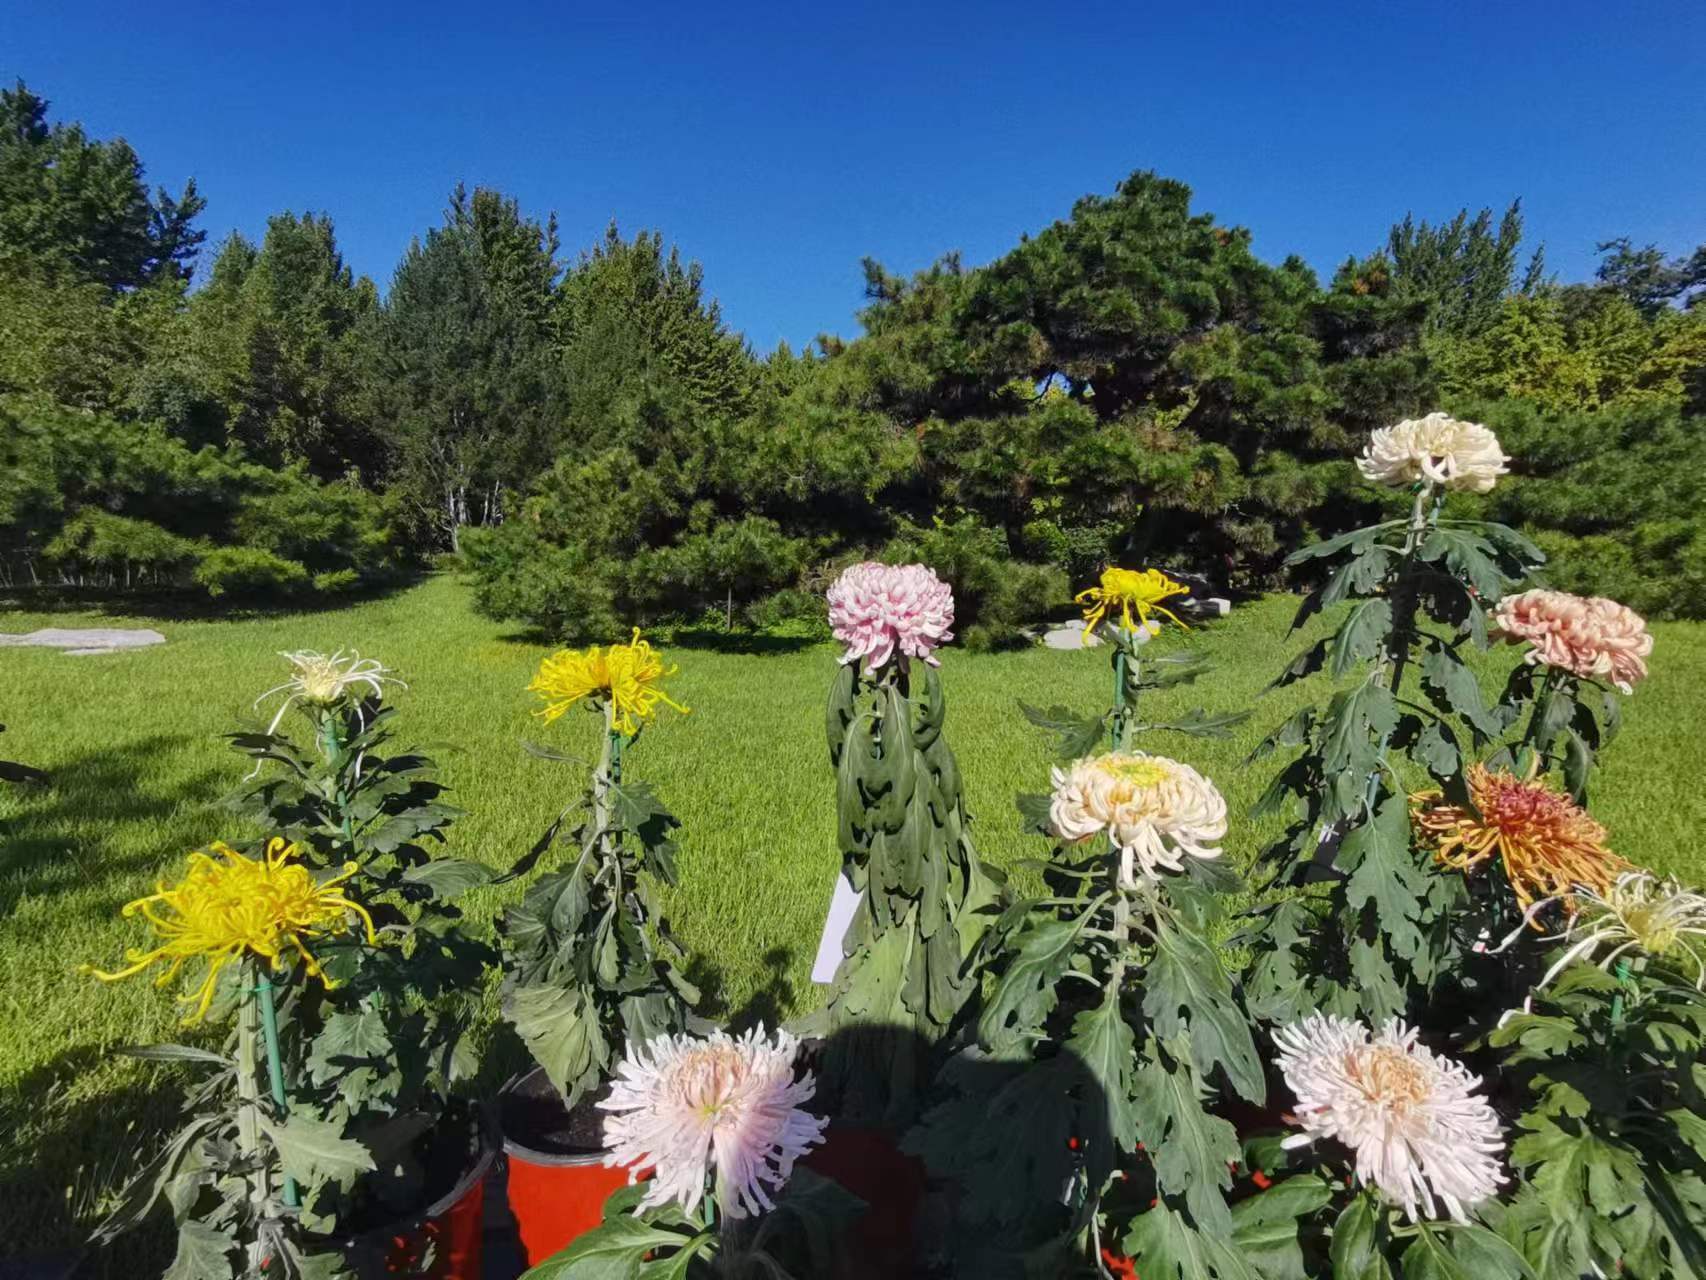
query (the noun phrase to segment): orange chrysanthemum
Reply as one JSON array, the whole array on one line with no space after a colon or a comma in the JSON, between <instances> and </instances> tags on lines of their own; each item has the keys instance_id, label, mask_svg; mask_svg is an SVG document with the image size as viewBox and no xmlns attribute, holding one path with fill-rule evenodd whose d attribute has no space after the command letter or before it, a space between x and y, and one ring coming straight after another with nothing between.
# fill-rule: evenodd
<instances>
[{"instance_id":1,"label":"orange chrysanthemum","mask_svg":"<svg viewBox=\"0 0 1706 1280\"><path fill-rule=\"evenodd\" d=\"M1567 896L1579 885L1604 894L1631 865L1605 847L1606 829L1566 795L1536 778L1520 778L1507 771L1492 772L1477 762L1466 773L1470 796L1478 813L1445 801L1441 791L1420 792L1411 797L1411 816L1421 840L1433 845L1438 863L1468 873L1495 857L1500 859L1508 882L1524 911L1538 898Z\"/></svg>"}]
</instances>

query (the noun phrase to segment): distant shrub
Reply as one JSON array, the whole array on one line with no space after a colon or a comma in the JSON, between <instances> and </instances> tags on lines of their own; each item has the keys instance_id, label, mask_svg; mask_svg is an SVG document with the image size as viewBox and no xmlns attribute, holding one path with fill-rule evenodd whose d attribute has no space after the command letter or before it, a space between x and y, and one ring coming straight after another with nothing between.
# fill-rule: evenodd
<instances>
[{"instance_id":1,"label":"distant shrub","mask_svg":"<svg viewBox=\"0 0 1706 1280\"><path fill-rule=\"evenodd\" d=\"M880 558L891 563L918 561L931 566L954 590L957 636L970 648L991 648L1019 642L1019 628L1070 601L1070 584L1066 571L1058 565L1030 563L1013 558L1005 531L987 526L969 514L954 522L939 522L930 527L908 526L885 547Z\"/></svg>"},{"instance_id":2,"label":"distant shrub","mask_svg":"<svg viewBox=\"0 0 1706 1280\"><path fill-rule=\"evenodd\" d=\"M464 530L461 552L474 579L475 606L489 617L523 619L555 639L614 636L621 629L607 577L580 547L552 545L532 534L524 524L517 522L495 528Z\"/></svg>"},{"instance_id":3,"label":"distant shrub","mask_svg":"<svg viewBox=\"0 0 1706 1280\"><path fill-rule=\"evenodd\" d=\"M213 598L226 595L247 596L266 594L291 594L299 591L310 584L310 573L301 563L283 558L265 550L247 547L225 547L209 552L196 567L193 577Z\"/></svg>"}]
</instances>

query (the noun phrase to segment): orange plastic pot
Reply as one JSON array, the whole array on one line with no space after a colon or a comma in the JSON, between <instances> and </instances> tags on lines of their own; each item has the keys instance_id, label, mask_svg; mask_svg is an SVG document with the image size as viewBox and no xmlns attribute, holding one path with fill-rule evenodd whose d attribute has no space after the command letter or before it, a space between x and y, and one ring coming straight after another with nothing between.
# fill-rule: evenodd
<instances>
[{"instance_id":1,"label":"orange plastic pot","mask_svg":"<svg viewBox=\"0 0 1706 1280\"><path fill-rule=\"evenodd\" d=\"M482 1280L482 1253L485 1180L496 1157L497 1145L488 1125L480 1125L480 1150L453 1188L417 1216L365 1232L344 1244L347 1261L360 1280L378 1280L398 1276L433 1280Z\"/></svg>"},{"instance_id":2,"label":"orange plastic pot","mask_svg":"<svg viewBox=\"0 0 1706 1280\"><path fill-rule=\"evenodd\" d=\"M801 1158L800 1163L831 1179L866 1203L867 1209L852 1229L852 1235L838 1274L852 1280L889 1280L914 1274L917 1228L927 1180L921 1160L901 1152L894 1134L885 1129L831 1123L822 1145Z\"/></svg>"},{"instance_id":3,"label":"orange plastic pot","mask_svg":"<svg viewBox=\"0 0 1706 1280\"><path fill-rule=\"evenodd\" d=\"M508 1173L507 1195L522 1251L530 1268L550 1258L602 1222L604 1205L611 1194L628 1183L627 1170L602 1166L602 1151L553 1150L539 1135L542 1102L556 1099L540 1067L512 1079L501 1092L499 1113ZM568 1119L558 1101L556 1114Z\"/></svg>"}]
</instances>

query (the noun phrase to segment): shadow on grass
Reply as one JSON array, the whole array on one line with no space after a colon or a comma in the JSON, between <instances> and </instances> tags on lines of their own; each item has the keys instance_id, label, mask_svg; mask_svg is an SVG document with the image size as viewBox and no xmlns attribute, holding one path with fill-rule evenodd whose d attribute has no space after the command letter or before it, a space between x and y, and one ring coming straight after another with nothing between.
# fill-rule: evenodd
<instances>
[{"instance_id":1,"label":"shadow on grass","mask_svg":"<svg viewBox=\"0 0 1706 1280\"><path fill-rule=\"evenodd\" d=\"M121 855L112 854L100 839L81 846L73 833L81 829L105 832L130 823L162 823L187 805L201 804L211 809L228 781L223 772L211 768L175 781L169 789L150 792L141 781L160 754L192 740L189 734L156 734L110 749L88 753L54 766L48 784L9 793L19 797L3 827L4 841L0 845L0 917L12 912L21 899L71 889L97 889L138 869L156 864L170 849L147 848Z\"/></svg>"},{"instance_id":2,"label":"shadow on grass","mask_svg":"<svg viewBox=\"0 0 1706 1280\"><path fill-rule=\"evenodd\" d=\"M760 959L769 971L765 983L737 1008L732 1009L728 1003L724 971L702 953L694 954L684 976L701 991L701 999L695 1011L700 1016L740 1031L761 1024L770 1030L781 1026L789 1017L795 1006L796 992L788 976L794 953L790 947L775 947L764 953Z\"/></svg>"},{"instance_id":3,"label":"shadow on grass","mask_svg":"<svg viewBox=\"0 0 1706 1280\"><path fill-rule=\"evenodd\" d=\"M0 590L0 609L43 614L69 613L126 618L147 618L174 621L226 621L335 613L362 604L382 600L420 584L428 575L427 570L401 574L359 589L334 594L308 595L275 594L210 598L203 591L181 588L149 591L58 586L16 587Z\"/></svg>"},{"instance_id":4,"label":"shadow on grass","mask_svg":"<svg viewBox=\"0 0 1706 1280\"><path fill-rule=\"evenodd\" d=\"M677 627L671 635L670 644L677 648L740 655L755 655L792 653L824 644L826 637L779 636L770 634L720 630L715 627Z\"/></svg>"},{"instance_id":5,"label":"shadow on grass","mask_svg":"<svg viewBox=\"0 0 1706 1280\"><path fill-rule=\"evenodd\" d=\"M172 1230L168 1214L162 1209L146 1227L105 1248L89 1244L90 1233L178 1123L180 1091L170 1077L182 1072L163 1067L91 1098L72 1102L66 1099L79 1078L102 1066L106 1055L91 1046L69 1051L31 1071L0 1094L0 1130L7 1138L0 1146L0 1276L73 1275L56 1267L82 1255L74 1273L81 1280L160 1275L173 1258Z\"/></svg>"}]
</instances>

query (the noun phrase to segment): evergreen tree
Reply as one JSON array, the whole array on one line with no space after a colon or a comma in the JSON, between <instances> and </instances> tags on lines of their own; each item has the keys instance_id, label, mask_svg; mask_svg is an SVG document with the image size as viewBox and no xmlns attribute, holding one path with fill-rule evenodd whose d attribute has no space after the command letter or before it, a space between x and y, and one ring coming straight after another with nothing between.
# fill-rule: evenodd
<instances>
[{"instance_id":1,"label":"evergreen tree","mask_svg":"<svg viewBox=\"0 0 1706 1280\"><path fill-rule=\"evenodd\" d=\"M18 81L13 89L0 91L0 262L101 284L114 291L135 289L162 277L187 280L205 233L192 225L205 206L192 178L176 197L162 187L150 197L140 160L125 140L92 141L78 124L47 124L48 102Z\"/></svg>"}]
</instances>

